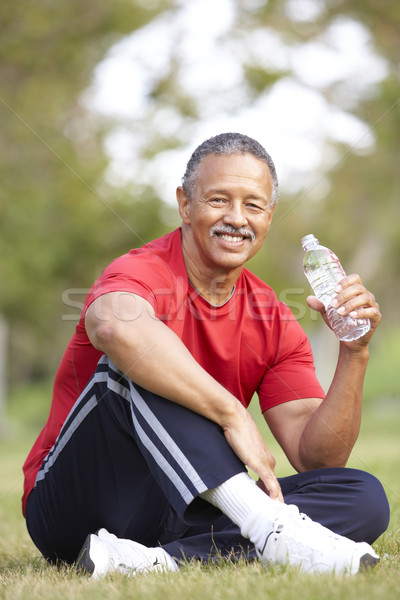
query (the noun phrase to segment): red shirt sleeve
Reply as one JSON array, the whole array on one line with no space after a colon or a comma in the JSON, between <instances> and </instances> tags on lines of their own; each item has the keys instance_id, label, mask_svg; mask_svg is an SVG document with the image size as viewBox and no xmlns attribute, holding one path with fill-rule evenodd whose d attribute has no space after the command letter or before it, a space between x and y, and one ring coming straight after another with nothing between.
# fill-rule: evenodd
<instances>
[{"instance_id":1,"label":"red shirt sleeve","mask_svg":"<svg viewBox=\"0 0 400 600\"><path fill-rule=\"evenodd\" d=\"M292 400L311 397L324 398L325 394L316 376L312 351L307 336L297 321L293 318L284 320L282 324L282 332L280 338L280 343L274 363L267 367L264 376L258 389L258 393L261 410L264 411L273 406Z\"/></svg>"},{"instance_id":2,"label":"red shirt sleeve","mask_svg":"<svg viewBox=\"0 0 400 600\"><path fill-rule=\"evenodd\" d=\"M149 302L153 307L158 318L161 318L171 310L171 303L173 302L176 285L174 278L165 262L157 256L149 252L145 253L137 252L131 252L113 261L105 270L90 290L85 302L82 313L83 319L88 308L94 300L105 294L113 292L125 292L139 295Z\"/></svg>"}]
</instances>

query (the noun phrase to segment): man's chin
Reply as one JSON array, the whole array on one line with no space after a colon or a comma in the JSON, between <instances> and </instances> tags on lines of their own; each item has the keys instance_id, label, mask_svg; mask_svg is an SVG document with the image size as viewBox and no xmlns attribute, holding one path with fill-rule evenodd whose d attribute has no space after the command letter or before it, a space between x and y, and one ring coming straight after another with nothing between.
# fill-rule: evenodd
<instances>
[{"instance_id":1,"label":"man's chin","mask_svg":"<svg viewBox=\"0 0 400 600\"><path fill-rule=\"evenodd\" d=\"M229 270L233 270L238 269L244 266L247 261L252 257L247 254L244 255L240 254L234 254L224 253L224 255L218 256L214 261L215 266L224 269Z\"/></svg>"}]
</instances>

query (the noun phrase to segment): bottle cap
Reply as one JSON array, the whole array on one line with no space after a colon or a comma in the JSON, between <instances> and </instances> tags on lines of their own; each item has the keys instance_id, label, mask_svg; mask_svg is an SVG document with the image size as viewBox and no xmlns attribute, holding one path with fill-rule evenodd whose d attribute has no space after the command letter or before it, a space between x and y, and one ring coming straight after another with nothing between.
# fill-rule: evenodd
<instances>
[{"instance_id":1,"label":"bottle cap","mask_svg":"<svg viewBox=\"0 0 400 600\"><path fill-rule=\"evenodd\" d=\"M307 249L305 248L311 243L309 242L319 243L319 241L313 234L309 234L301 238L301 242L303 249Z\"/></svg>"}]
</instances>

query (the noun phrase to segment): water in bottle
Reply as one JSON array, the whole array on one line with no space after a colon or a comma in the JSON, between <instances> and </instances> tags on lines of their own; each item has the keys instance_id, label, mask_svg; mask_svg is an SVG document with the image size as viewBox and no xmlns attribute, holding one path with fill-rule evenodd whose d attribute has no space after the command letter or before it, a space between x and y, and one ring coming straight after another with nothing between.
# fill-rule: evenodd
<instances>
[{"instance_id":1,"label":"water in bottle","mask_svg":"<svg viewBox=\"0 0 400 600\"><path fill-rule=\"evenodd\" d=\"M370 323L369 319L354 319L348 315L342 317L334 307L330 306L330 302L336 294L334 290L337 283L346 275L336 255L329 249L320 245L318 240L314 235L310 234L302 238L301 242L305 252L303 264L305 274L317 298L324 304L327 316L332 328L339 340L346 341L353 341L366 334L370 328Z\"/></svg>"}]
</instances>

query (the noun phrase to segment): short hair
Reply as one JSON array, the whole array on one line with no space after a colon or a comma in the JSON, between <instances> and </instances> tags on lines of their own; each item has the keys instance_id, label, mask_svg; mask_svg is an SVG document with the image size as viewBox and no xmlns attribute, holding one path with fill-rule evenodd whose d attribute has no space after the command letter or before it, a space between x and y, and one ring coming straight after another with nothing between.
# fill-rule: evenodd
<instances>
[{"instance_id":1,"label":"short hair","mask_svg":"<svg viewBox=\"0 0 400 600\"><path fill-rule=\"evenodd\" d=\"M207 156L212 154L221 155L249 154L266 163L269 169L272 179L273 184L270 205L271 209L276 204L279 194L278 180L275 167L271 157L260 143L253 139L243 134L230 132L216 135L206 140L196 148L188 161L184 175L182 178L182 187L188 198L192 200L197 180L199 167L202 160Z\"/></svg>"}]
</instances>

